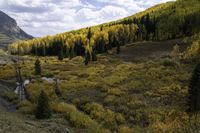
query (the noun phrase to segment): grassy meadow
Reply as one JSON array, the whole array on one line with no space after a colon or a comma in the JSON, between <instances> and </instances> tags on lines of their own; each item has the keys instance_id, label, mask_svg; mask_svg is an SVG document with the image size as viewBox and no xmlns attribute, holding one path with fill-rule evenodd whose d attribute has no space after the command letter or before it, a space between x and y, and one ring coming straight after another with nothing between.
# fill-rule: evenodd
<instances>
[{"instance_id":1,"label":"grassy meadow","mask_svg":"<svg viewBox=\"0 0 200 133\"><path fill-rule=\"evenodd\" d=\"M199 127L195 127L189 123L189 117L186 112L187 107L186 102L187 102L188 86L195 64L181 59L175 59L171 57L153 58L148 58L146 57L136 62L123 61L123 59L119 59L115 53L111 51L109 53L98 55L98 62L92 62L87 66L84 65L82 57L76 57L72 59L65 59L62 61L58 61L57 57L41 57L42 76L34 76L34 69L35 57L28 56L24 56L24 61L19 62L22 69L22 74L24 79L31 79L31 83L26 86L29 96L29 101L17 102L17 114L27 114L23 117L27 117L34 121L33 115L36 105L39 93L43 90L48 94L54 114L50 121L62 119L62 123L57 126L66 126L70 132L104 133L108 132L125 133L142 133L146 132L155 133L174 133L193 132L193 129L200 130ZM13 64L0 65L0 79L7 80L11 82L15 82L15 72ZM62 95L58 97L55 93L55 83L50 83L41 79L41 77L55 77L59 79L59 85ZM11 93L4 96L9 98L11 102L16 102Z\"/></svg>"}]
</instances>

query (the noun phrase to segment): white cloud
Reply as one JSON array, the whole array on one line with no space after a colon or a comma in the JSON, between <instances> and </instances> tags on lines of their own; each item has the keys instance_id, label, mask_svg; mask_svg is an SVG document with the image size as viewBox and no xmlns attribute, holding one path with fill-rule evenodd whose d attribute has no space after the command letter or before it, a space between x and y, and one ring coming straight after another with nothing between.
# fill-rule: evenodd
<instances>
[{"instance_id":1,"label":"white cloud","mask_svg":"<svg viewBox=\"0 0 200 133\"><path fill-rule=\"evenodd\" d=\"M40 36L51 35L66 31L80 28L92 25L94 25L117 19L131 15L135 13L143 10L146 8L159 3L169 1L167 0L109 0L0 0L0 9L15 19L16 19L19 26L28 33L34 36Z\"/></svg>"}]
</instances>

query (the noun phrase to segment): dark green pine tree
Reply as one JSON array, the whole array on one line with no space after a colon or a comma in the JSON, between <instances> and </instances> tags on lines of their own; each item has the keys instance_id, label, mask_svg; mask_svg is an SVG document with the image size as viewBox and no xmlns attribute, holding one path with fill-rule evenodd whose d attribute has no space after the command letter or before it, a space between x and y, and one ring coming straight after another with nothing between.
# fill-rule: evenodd
<instances>
[{"instance_id":1,"label":"dark green pine tree","mask_svg":"<svg viewBox=\"0 0 200 133\"><path fill-rule=\"evenodd\" d=\"M116 52L118 54L120 54L121 50L120 44L119 43L115 44L117 45Z\"/></svg>"},{"instance_id":2,"label":"dark green pine tree","mask_svg":"<svg viewBox=\"0 0 200 133\"><path fill-rule=\"evenodd\" d=\"M39 58L37 58L37 60L35 62L35 74L37 75L41 75L41 66Z\"/></svg>"},{"instance_id":3,"label":"dark green pine tree","mask_svg":"<svg viewBox=\"0 0 200 133\"><path fill-rule=\"evenodd\" d=\"M39 55L38 48L39 50L38 45L37 43L35 51L35 55L38 56Z\"/></svg>"},{"instance_id":4,"label":"dark green pine tree","mask_svg":"<svg viewBox=\"0 0 200 133\"><path fill-rule=\"evenodd\" d=\"M100 28L100 31L103 31L103 24Z\"/></svg>"},{"instance_id":5,"label":"dark green pine tree","mask_svg":"<svg viewBox=\"0 0 200 133\"><path fill-rule=\"evenodd\" d=\"M42 45L42 56L44 56L45 58L46 54L46 43L43 47Z\"/></svg>"},{"instance_id":6,"label":"dark green pine tree","mask_svg":"<svg viewBox=\"0 0 200 133\"><path fill-rule=\"evenodd\" d=\"M188 100L188 113L196 113L200 111L200 63L198 63L195 68L190 82L188 93L189 93Z\"/></svg>"},{"instance_id":7,"label":"dark green pine tree","mask_svg":"<svg viewBox=\"0 0 200 133\"><path fill-rule=\"evenodd\" d=\"M91 28L89 28L87 36L87 39L90 40L92 36L92 33Z\"/></svg>"},{"instance_id":8,"label":"dark green pine tree","mask_svg":"<svg viewBox=\"0 0 200 133\"><path fill-rule=\"evenodd\" d=\"M63 49L61 49L58 55L58 60L62 61L64 58L64 54Z\"/></svg>"},{"instance_id":9,"label":"dark green pine tree","mask_svg":"<svg viewBox=\"0 0 200 133\"><path fill-rule=\"evenodd\" d=\"M70 53L69 57L70 55L70 61L74 56L74 49L72 48L70 48L69 55Z\"/></svg>"},{"instance_id":10,"label":"dark green pine tree","mask_svg":"<svg viewBox=\"0 0 200 133\"><path fill-rule=\"evenodd\" d=\"M88 51L85 55L85 62L84 60L85 65L89 65L88 64L90 60L90 53Z\"/></svg>"},{"instance_id":11,"label":"dark green pine tree","mask_svg":"<svg viewBox=\"0 0 200 133\"><path fill-rule=\"evenodd\" d=\"M47 94L43 91L41 91L40 96L39 94L38 101L36 110L35 117L38 119L46 119L51 117L51 114L52 112L49 105L49 100Z\"/></svg>"},{"instance_id":12,"label":"dark green pine tree","mask_svg":"<svg viewBox=\"0 0 200 133\"><path fill-rule=\"evenodd\" d=\"M92 61L97 61L96 50L93 50L92 55Z\"/></svg>"}]
</instances>

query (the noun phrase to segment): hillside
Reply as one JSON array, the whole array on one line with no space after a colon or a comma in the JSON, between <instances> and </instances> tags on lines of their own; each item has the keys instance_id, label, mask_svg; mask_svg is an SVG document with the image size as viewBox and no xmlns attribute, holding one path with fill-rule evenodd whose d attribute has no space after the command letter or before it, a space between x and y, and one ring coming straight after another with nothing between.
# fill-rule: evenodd
<instances>
[{"instance_id":1,"label":"hillside","mask_svg":"<svg viewBox=\"0 0 200 133\"><path fill-rule=\"evenodd\" d=\"M23 55L24 54L35 54L44 56L47 55L58 55L63 52L65 57L73 57L77 55L83 55L86 53L90 53L94 52L97 53L101 53L106 52L113 47L120 46L129 43L146 40L158 41L171 39L182 38L196 34L200 31L200 25L199 27L200 19L200 13L199 15L200 7L200 2L197 0L179 0L175 2L170 2L163 4L158 5L148 9L146 11L142 12L121 20L92 27L64 33L53 36L48 36L43 38L39 38L24 42L13 43L10 48L10 52L13 54L19 53ZM19 51L16 49L19 44L20 48Z\"/></svg>"},{"instance_id":2,"label":"hillside","mask_svg":"<svg viewBox=\"0 0 200 133\"><path fill-rule=\"evenodd\" d=\"M4 47L18 40L22 40L31 39L34 38L23 31L23 30L18 27L16 21L14 19L10 17L6 14L4 12L0 11L0 47Z\"/></svg>"}]
</instances>

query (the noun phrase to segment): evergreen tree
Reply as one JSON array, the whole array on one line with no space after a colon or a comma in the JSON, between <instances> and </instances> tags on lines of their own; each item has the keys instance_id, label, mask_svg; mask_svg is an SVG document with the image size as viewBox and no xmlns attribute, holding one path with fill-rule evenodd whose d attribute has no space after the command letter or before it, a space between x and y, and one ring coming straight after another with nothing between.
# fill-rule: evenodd
<instances>
[{"instance_id":1,"label":"evergreen tree","mask_svg":"<svg viewBox=\"0 0 200 133\"><path fill-rule=\"evenodd\" d=\"M35 55L38 56L39 55L38 50L38 45L37 43L35 51Z\"/></svg>"},{"instance_id":2,"label":"evergreen tree","mask_svg":"<svg viewBox=\"0 0 200 133\"><path fill-rule=\"evenodd\" d=\"M87 39L90 40L92 36L92 32L90 27L87 35Z\"/></svg>"},{"instance_id":3,"label":"evergreen tree","mask_svg":"<svg viewBox=\"0 0 200 133\"><path fill-rule=\"evenodd\" d=\"M70 55L70 53L69 48L65 47L65 57L67 57L67 59Z\"/></svg>"},{"instance_id":4,"label":"evergreen tree","mask_svg":"<svg viewBox=\"0 0 200 133\"><path fill-rule=\"evenodd\" d=\"M35 74L37 75L41 75L41 66L39 58L37 58L37 60L35 62Z\"/></svg>"},{"instance_id":5,"label":"evergreen tree","mask_svg":"<svg viewBox=\"0 0 200 133\"><path fill-rule=\"evenodd\" d=\"M103 31L103 24L100 28L100 31Z\"/></svg>"},{"instance_id":6,"label":"evergreen tree","mask_svg":"<svg viewBox=\"0 0 200 133\"><path fill-rule=\"evenodd\" d=\"M198 63L195 68L190 82L189 89L188 94L189 92L188 101L188 113L196 113L200 111L200 63Z\"/></svg>"},{"instance_id":7,"label":"evergreen tree","mask_svg":"<svg viewBox=\"0 0 200 133\"><path fill-rule=\"evenodd\" d=\"M41 91L40 96L39 94L38 101L36 110L35 117L38 119L46 119L51 117L51 110L49 104L49 100L47 94L43 91Z\"/></svg>"},{"instance_id":8,"label":"evergreen tree","mask_svg":"<svg viewBox=\"0 0 200 133\"><path fill-rule=\"evenodd\" d=\"M61 49L58 56L58 60L62 61L64 58L64 54L62 49Z\"/></svg>"},{"instance_id":9,"label":"evergreen tree","mask_svg":"<svg viewBox=\"0 0 200 133\"><path fill-rule=\"evenodd\" d=\"M85 64L85 65L89 65L88 64L90 60L90 53L88 51L85 55L85 62L84 60Z\"/></svg>"},{"instance_id":10,"label":"evergreen tree","mask_svg":"<svg viewBox=\"0 0 200 133\"><path fill-rule=\"evenodd\" d=\"M70 59L72 59L74 56L74 51L71 47L70 49L70 53L69 51L70 55Z\"/></svg>"},{"instance_id":11,"label":"evergreen tree","mask_svg":"<svg viewBox=\"0 0 200 133\"><path fill-rule=\"evenodd\" d=\"M96 51L94 50L93 49L92 56L92 61L97 61Z\"/></svg>"},{"instance_id":12,"label":"evergreen tree","mask_svg":"<svg viewBox=\"0 0 200 133\"><path fill-rule=\"evenodd\" d=\"M46 43L42 48L42 55L45 56L46 56Z\"/></svg>"},{"instance_id":13,"label":"evergreen tree","mask_svg":"<svg viewBox=\"0 0 200 133\"><path fill-rule=\"evenodd\" d=\"M117 46L116 53L119 54L120 54L121 50L119 43Z\"/></svg>"}]
</instances>

